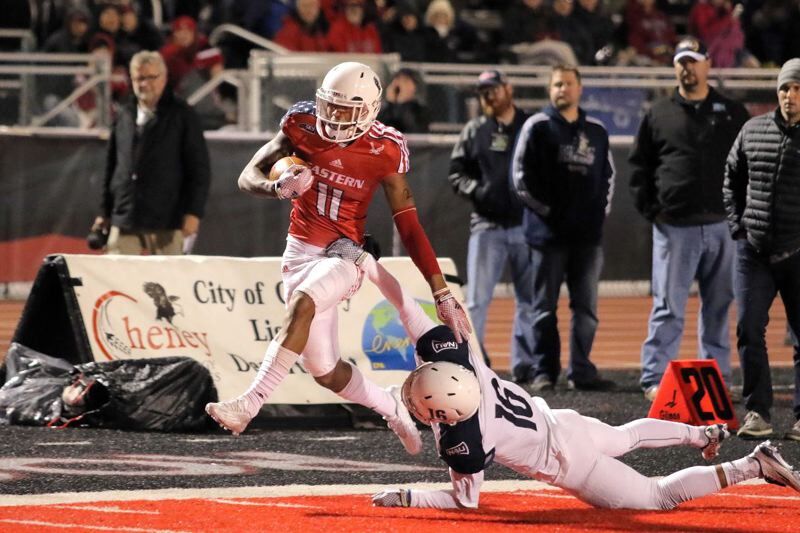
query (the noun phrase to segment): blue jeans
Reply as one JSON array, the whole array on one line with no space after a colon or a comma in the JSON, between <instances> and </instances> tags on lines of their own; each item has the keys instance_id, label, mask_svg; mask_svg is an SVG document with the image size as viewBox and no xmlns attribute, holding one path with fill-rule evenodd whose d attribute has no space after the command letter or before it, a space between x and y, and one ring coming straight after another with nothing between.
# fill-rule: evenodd
<instances>
[{"instance_id":1,"label":"blue jeans","mask_svg":"<svg viewBox=\"0 0 800 533\"><path fill-rule=\"evenodd\" d=\"M522 226L516 226L508 229L500 228L478 230L473 232L469 240L467 264L468 287L467 294L467 304L478 339L483 345L488 308L492 300L494 288L503 273L506 263L509 263L515 293L516 305L513 327L513 339L511 349L511 369L516 378L527 379L532 363L532 338L529 325L532 321L532 273L530 251L524 237Z\"/></svg>"},{"instance_id":2,"label":"blue jeans","mask_svg":"<svg viewBox=\"0 0 800 533\"><path fill-rule=\"evenodd\" d=\"M645 388L659 383L669 362L677 357L683 333L686 305L693 279L697 279L701 301L701 308L698 319L698 359L716 359L724 380L730 385L731 373L728 309L733 299L733 268L735 247L725 221L717 223L682 227L656 223L653 227L652 278L653 307L649 318L648 334L641 351L642 370L641 385Z\"/></svg>"},{"instance_id":3,"label":"blue jeans","mask_svg":"<svg viewBox=\"0 0 800 533\"><path fill-rule=\"evenodd\" d=\"M743 392L746 410L756 411L769 421L773 399L773 392L765 338L766 328L769 321L769 310L776 295L780 293L784 305L789 326L796 339L800 333L800 252L778 263L770 263L768 258L759 255L746 240L738 240L737 245L737 254L735 278L735 290L738 316L737 331L737 344L743 377ZM796 343L793 356L795 374L794 415L800 419L800 353Z\"/></svg>"},{"instance_id":4,"label":"blue jeans","mask_svg":"<svg viewBox=\"0 0 800 533\"><path fill-rule=\"evenodd\" d=\"M561 369L560 355L561 347L556 314L561 284L566 280L569 296L572 319L570 334L570 357L566 378L584 382L597 378L597 369L589 358L598 323L597 312L597 290L603 260L601 247L597 245L548 245L532 249L534 274L533 358L535 363L535 375L545 374L555 383Z\"/></svg>"}]
</instances>

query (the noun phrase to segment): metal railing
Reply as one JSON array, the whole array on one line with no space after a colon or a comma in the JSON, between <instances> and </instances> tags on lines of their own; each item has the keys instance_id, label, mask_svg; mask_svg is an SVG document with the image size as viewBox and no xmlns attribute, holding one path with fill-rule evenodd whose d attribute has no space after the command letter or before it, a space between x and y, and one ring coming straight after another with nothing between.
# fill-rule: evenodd
<instances>
[{"instance_id":1,"label":"metal railing","mask_svg":"<svg viewBox=\"0 0 800 533\"><path fill-rule=\"evenodd\" d=\"M254 33L234 24L222 24L213 29L209 36L209 43L213 46L217 46L222 38L227 35L233 35L243 39L272 52L278 54L289 54L290 50L258 34Z\"/></svg>"},{"instance_id":2,"label":"metal railing","mask_svg":"<svg viewBox=\"0 0 800 533\"><path fill-rule=\"evenodd\" d=\"M25 52L29 52L35 50L36 46L36 37L32 31L25 29L0 29L0 38L5 39L18 39L20 42L20 51Z\"/></svg>"},{"instance_id":3,"label":"metal railing","mask_svg":"<svg viewBox=\"0 0 800 533\"><path fill-rule=\"evenodd\" d=\"M547 86L551 71L550 66L471 64L405 63L396 54L372 55L321 53L291 53L267 39L233 25L221 25L212 32L212 44L218 44L224 35L234 35L248 40L263 48L252 50L246 70L224 70L221 75L210 80L189 95L188 101L194 105L212 95L223 84L235 86L237 111L235 128L240 131L255 132L274 129L285 110L296 101L313 99L314 91L327 70L336 63L347 60L364 62L372 66L386 83L399 68L408 67L417 70L423 83L422 96L429 109L432 133L457 133L466 121L480 113L473 87L479 73L486 69L501 68L515 88L515 100L519 106L532 111L537 110L547 103ZM16 123L23 125L59 125L53 119L86 93L95 89L106 102L110 101L111 69L89 54L52 54L0 53L0 90L19 93L19 115ZM647 106L649 101L672 90L676 84L673 69L654 67L582 67L581 72L585 91L584 105L609 112L622 112L617 108L629 95L633 106ZM762 107L774 104L777 69L711 69L710 82L730 93L734 98ZM58 104L42 109L37 78L49 76L80 76L86 80L60 95ZM101 127L109 124L109 106L104 103L98 123ZM636 120L637 109L628 107L628 124ZM631 132L619 131L620 136Z\"/></svg>"},{"instance_id":4,"label":"metal railing","mask_svg":"<svg viewBox=\"0 0 800 533\"><path fill-rule=\"evenodd\" d=\"M0 53L0 74L11 87L18 87L19 111L16 123L25 126L45 126L54 118L69 108L71 104L90 91L96 91L97 101L97 125L103 127L110 125L110 108L111 96L110 92L111 64L108 58L86 54L16 53ZM56 102L52 108L44 109L44 100L47 90L42 87L41 79L46 78L63 78L68 78L68 85L75 84L66 95L62 94L54 95Z\"/></svg>"}]
</instances>

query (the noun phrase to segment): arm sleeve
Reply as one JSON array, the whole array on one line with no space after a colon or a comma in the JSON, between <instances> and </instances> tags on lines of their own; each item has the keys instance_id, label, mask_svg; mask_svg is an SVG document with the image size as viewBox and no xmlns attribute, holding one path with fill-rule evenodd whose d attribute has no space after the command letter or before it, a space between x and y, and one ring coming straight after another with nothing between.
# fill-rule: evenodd
<instances>
[{"instance_id":1,"label":"arm sleeve","mask_svg":"<svg viewBox=\"0 0 800 533\"><path fill-rule=\"evenodd\" d=\"M469 122L463 129L452 151L448 179L453 190L460 197L471 198L479 183L479 179L476 174L477 166L475 162L469 158L470 148L474 139L476 127L473 122Z\"/></svg>"},{"instance_id":2,"label":"arm sleeve","mask_svg":"<svg viewBox=\"0 0 800 533\"><path fill-rule=\"evenodd\" d=\"M441 273L435 253L428 238L419 222L416 207L410 207L397 212L393 216L395 225L397 228L403 243L412 260L427 281L433 276Z\"/></svg>"},{"instance_id":3,"label":"arm sleeve","mask_svg":"<svg viewBox=\"0 0 800 533\"><path fill-rule=\"evenodd\" d=\"M657 191L655 183L655 170L656 158L655 149L653 145L651 129L649 125L649 115L645 115L635 139L629 159L631 166L630 189L637 210L649 221L653 221L660 210L657 198Z\"/></svg>"},{"instance_id":4,"label":"arm sleeve","mask_svg":"<svg viewBox=\"0 0 800 533\"><path fill-rule=\"evenodd\" d=\"M184 190L185 205L184 214L192 214L199 218L203 217L210 186L210 171L209 154L199 119L192 109L188 108L185 115L185 126L182 150Z\"/></svg>"},{"instance_id":5,"label":"arm sleeve","mask_svg":"<svg viewBox=\"0 0 800 533\"><path fill-rule=\"evenodd\" d=\"M739 133L731 148L726 162L723 186L723 201L731 233L734 237L742 229L741 219L746 203L746 194L748 179L746 157L742 149L744 128Z\"/></svg>"},{"instance_id":6,"label":"arm sleeve","mask_svg":"<svg viewBox=\"0 0 800 533\"><path fill-rule=\"evenodd\" d=\"M480 488L484 478L483 471L473 474L460 474L451 469L449 471L452 483L454 489L443 491L434 491L412 490L411 494L410 507L446 509L465 508L478 509Z\"/></svg>"},{"instance_id":7,"label":"arm sleeve","mask_svg":"<svg viewBox=\"0 0 800 533\"><path fill-rule=\"evenodd\" d=\"M550 213L551 209L543 197L543 187L541 187L540 178L536 175L535 154L536 147L534 141L535 115L527 120L523 125L518 136L513 153L511 165L511 178L514 191L523 204L541 216L546 218Z\"/></svg>"}]
</instances>

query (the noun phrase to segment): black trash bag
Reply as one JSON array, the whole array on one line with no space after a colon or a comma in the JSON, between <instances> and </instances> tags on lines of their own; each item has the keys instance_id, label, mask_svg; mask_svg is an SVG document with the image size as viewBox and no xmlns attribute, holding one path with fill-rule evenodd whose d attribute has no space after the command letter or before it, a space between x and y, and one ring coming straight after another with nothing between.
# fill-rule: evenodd
<instances>
[{"instance_id":1,"label":"black trash bag","mask_svg":"<svg viewBox=\"0 0 800 533\"><path fill-rule=\"evenodd\" d=\"M0 424L45 425L61 415L62 408L61 395L63 390L71 381L70 374L74 367L62 359L51 357L16 343L12 343L5 360L6 382L0 389Z\"/></svg>"},{"instance_id":2,"label":"black trash bag","mask_svg":"<svg viewBox=\"0 0 800 533\"><path fill-rule=\"evenodd\" d=\"M0 424L45 425L56 427L81 426L135 430L178 431L194 431L208 429L212 425L204 410L205 403L217 401L217 393L208 370L190 358L180 357L94 362L74 366L60 359L45 355L18 344L13 344L6 359L6 368L9 378L0 390Z\"/></svg>"},{"instance_id":3,"label":"black trash bag","mask_svg":"<svg viewBox=\"0 0 800 533\"><path fill-rule=\"evenodd\" d=\"M73 395L79 395L82 385L89 395L80 423L93 427L139 430L174 431L194 431L207 429L210 425L210 420L204 412L205 403L217 401L217 393L208 370L193 359L181 357L111 361L87 363L75 366L73 373ZM103 402L103 388L107 389L107 400L98 407L98 402ZM91 390L96 390L95 396L91 398ZM66 412L69 416L75 412Z\"/></svg>"}]
</instances>

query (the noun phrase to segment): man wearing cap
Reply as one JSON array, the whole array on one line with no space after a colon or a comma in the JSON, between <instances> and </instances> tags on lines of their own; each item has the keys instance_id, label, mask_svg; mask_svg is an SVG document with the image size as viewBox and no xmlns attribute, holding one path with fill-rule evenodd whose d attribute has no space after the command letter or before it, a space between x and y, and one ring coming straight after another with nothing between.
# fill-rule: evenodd
<instances>
[{"instance_id":1,"label":"man wearing cap","mask_svg":"<svg viewBox=\"0 0 800 533\"><path fill-rule=\"evenodd\" d=\"M733 272L734 244L728 233L722 199L722 183L726 156L740 128L749 117L746 109L709 86L707 80L711 63L704 45L697 39L688 36L677 45L674 57L674 68L678 86L671 96L657 100L646 113L641 123L629 158L632 168L630 187L637 210L653 225L652 279L653 306L649 319L648 334L641 351L642 369L640 383L647 399L654 400L662 377L669 362L677 357L683 332L685 309L693 279L697 279L702 306L699 315L698 358L716 360L729 387L731 377L728 314L729 305L733 299Z\"/></svg>"},{"instance_id":2,"label":"man wearing cap","mask_svg":"<svg viewBox=\"0 0 800 533\"><path fill-rule=\"evenodd\" d=\"M529 115L515 106L513 100L513 89L503 74L495 69L481 73L476 86L483 115L468 122L453 149L448 178L456 194L470 201L473 207L471 216L467 263L468 288L467 293L468 306L478 339L483 344L488 307L492 300L494 288L509 262L516 301L511 352L511 368L514 380L518 383L527 383L533 379L532 338L530 327L532 320L532 276L530 256L522 228L522 207L513 196L509 187L509 165L514 144L521 127Z\"/></svg>"},{"instance_id":3,"label":"man wearing cap","mask_svg":"<svg viewBox=\"0 0 800 533\"><path fill-rule=\"evenodd\" d=\"M740 131L727 157L723 193L730 231L736 241L736 272L734 282L738 315L737 331L739 355L743 376L743 394L747 411L738 435L747 438L762 438L773 434L770 418L773 396L765 337L770 308L777 294L781 295L789 326L795 338L800 338L800 209L800 78L800 58L793 58L782 65L777 82L778 109L749 120ZM797 421L784 437L800 441L800 353L795 342L794 349L795 374L794 415Z\"/></svg>"},{"instance_id":4,"label":"man wearing cap","mask_svg":"<svg viewBox=\"0 0 800 533\"><path fill-rule=\"evenodd\" d=\"M561 284L566 280L572 313L567 384L573 390L607 390L614 387L614 383L599 376L590 354L597 326L597 292L602 262L602 231L613 191L614 168L607 131L601 122L588 116L579 106L582 89L580 73L574 66L559 65L553 68L549 84L550 105L528 119L522 127L513 153L511 170L513 185L519 197L525 204L523 223L526 239L531 248L533 275L533 391L553 389L561 369L561 348L556 314Z\"/></svg>"}]
</instances>

